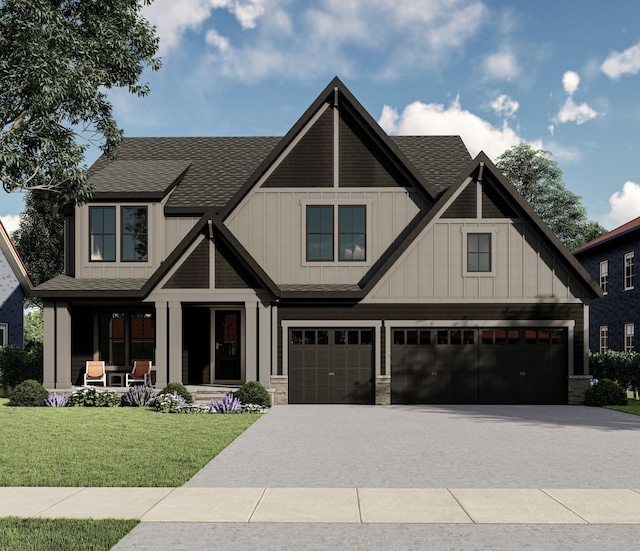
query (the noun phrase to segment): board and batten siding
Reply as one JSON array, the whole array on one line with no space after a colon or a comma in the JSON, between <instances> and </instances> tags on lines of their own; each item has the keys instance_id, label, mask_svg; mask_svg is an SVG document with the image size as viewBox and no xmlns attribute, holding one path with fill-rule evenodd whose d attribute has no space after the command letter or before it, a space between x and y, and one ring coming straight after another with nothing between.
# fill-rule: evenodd
<instances>
[{"instance_id":1,"label":"board and batten siding","mask_svg":"<svg viewBox=\"0 0 640 551\"><path fill-rule=\"evenodd\" d=\"M582 297L582 293L571 282L563 262L551 253L544 241L523 222L509 219L482 220L440 219L428 226L370 293L364 302L416 300L504 300L518 299L570 300ZM464 240L466 235L463 230L467 232L492 232L494 252L494 275L465 275Z\"/></svg>"},{"instance_id":2,"label":"board and batten siding","mask_svg":"<svg viewBox=\"0 0 640 551\"><path fill-rule=\"evenodd\" d=\"M326 190L274 189L258 189L247 198L225 222L229 229L271 278L278 284L356 284L424 207L421 195L399 188L379 188L371 190L336 188ZM362 204L367 206L367 258L365 262L324 262L312 263L306 261L306 229L304 225L304 210L307 205L313 205L316 200L320 205Z\"/></svg>"}]
</instances>

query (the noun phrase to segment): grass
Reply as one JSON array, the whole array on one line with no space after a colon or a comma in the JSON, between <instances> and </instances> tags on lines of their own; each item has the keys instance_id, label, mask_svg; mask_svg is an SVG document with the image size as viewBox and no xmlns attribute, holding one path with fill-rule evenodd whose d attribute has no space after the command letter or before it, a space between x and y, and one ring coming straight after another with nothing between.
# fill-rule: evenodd
<instances>
[{"instance_id":1,"label":"grass","mask_svg":"<svg viewBox=\"0 0 640 551\"><path fill-rule=\"evenodd\" d=\"M161 414L146 408L29 408L5 406L8 401L0 399L0 425L4 444L0 449L0 486L48 486L175 487L182 485L255 421L260 416L255 414L227 415L195 415Z\"/></svg>"},{"instance_id":2,"label":"grass","mask_svg":"<svg viewBox=\"0 0 640 551\"><path fill-rule=\"evenodd\" d=\"M640 415L640 400L629 399L627 405L623 406L605 406L609 409L637 415Z\"/></svg>"},{"instance_id":3,"label":"grass","mask_svg":"<svg viewBox=\"0 0 640 551\"><path fill-rule=\"evenodd\" d=\"M127 520L107 519L103 520L81 519L52 519L5 517L0 519L0 550L43 551L96 551L109 550L138 524L139 520Z\"/></svg>"}]
</instances>

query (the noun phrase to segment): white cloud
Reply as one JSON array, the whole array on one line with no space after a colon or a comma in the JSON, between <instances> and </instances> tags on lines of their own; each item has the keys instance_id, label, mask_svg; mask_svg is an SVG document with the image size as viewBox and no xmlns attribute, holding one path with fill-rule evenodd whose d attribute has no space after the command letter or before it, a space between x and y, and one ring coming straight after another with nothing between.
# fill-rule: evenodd
<instances>
[{"instance_id":1,"label":"white cloud","mask_svg":"<svg viewBox=\"0 0 640 551\"><path fill-rule=\"evenodd\" d=\"M506 94L502 94L497 97L491 104L492 108L498 116L508 118L512 116L516 113L519 108L519 103Z\"/></svg>"},{"instance_id":2,"label":"white cloud","mask_svg":"<svg viewBox=\"0 0 640 551\"><path fill-rule=\"evenodd\" d=\"M483 65L486 75L495 79L500 79L509 80L516 77L521 73L515 55L510 51L505 49L505 50L489 55L485 60Z\"/></svg>"},{"instance_id":3,"label":"white cloud","mask_svg":"<svg viewBox=\"0 0 640 551\"><path fill-rule=\"evenodd\" d=\"M586 103L576 104L571 97L569 97L559 112L554 118L554 122L559 123L574 122L579 125L584 123L597 117L598 113Z\"/></svg>"},{"instance_id":4,"label":"white cloud","mask_svg":"<svg viewBox=\"0 0 640 551\"><path fill-rule=\"evenodd\" d=\"M246 81L254 81L274 75L302 78L324 72L348 76L354 73L355 60L365 54L370 61L368 69L381 79L411 72L416 68L443 63L477 33L482 24L488 19L488 10L481 0L325 0L298 2L291 0L156 0L146 12L149 19L157 25L163 50L178 47L183 33L206 28L205 41L213 48L204 58L220 74ZM253 29L251 33L239 33L217 24L214 11L220 8L233 14L243 29Z\"/></svg>"},{"instance_id":5,"label":"white cloud","mask_svg":"<svg viewBox=\"0 0 640 551\"><path fill-rule=\"evenodd\" d=\"M562 79L564 89L567 94L572 95L577 91L580 82L580 78L579 74L573 71L566 71L563 76Z\"/></svg>"},{"instance_id":6,"label":"white cloud","mask_svg":"<svg viewBox=\"0 0 640 551\"><path fill-rule=\"evenodd\" d=\"M15 215L1 215L0 218L7 232L10 234L17 229L18 229L19 225L20 218L17 214Z\"/></svg>"},{"instance_id":7,"label":"white cloud","mask_svg":"<svg viewBox=\"0 0 640 551\"><path fill-rule=\"evenodd\" d=\"M625 75L637 75L640 71L640 43L639 43L621 52L611 52L607 58L600 67L602 71L610 78L616 80Z\"/></svg>"},{"instance_id":8,"label":"white cloud","mask_svg":"<svg viewBox=\"0 0 640 551\"><path fill-rule=\"evenodd\" d=\"M609 199L610 211L605 218L605 227L614 228L624 224L640 216L640 185L631 181L627 181L623 186L622 190L612 194Z\"/></svg>"},{"instance_id":9,"label":"white cloud","mask_svg":"<svg viewBox=\"0 0 640 551\"><path fill-rule=\"evenodd\" d=\"M396 110L388 106L384 107L379 121L380 125L389 133L405 135L460 135L473 157L483 150L493 161L506 150L525 141L505 120L500 128L496 127L469 111L461 108L459 97L458 97L447 107L441 104L427 104L417 101L405 107L401 114ZM542 148L542 143L538 141L530 144L536 148Z\"/></svg>"}]
</instances>

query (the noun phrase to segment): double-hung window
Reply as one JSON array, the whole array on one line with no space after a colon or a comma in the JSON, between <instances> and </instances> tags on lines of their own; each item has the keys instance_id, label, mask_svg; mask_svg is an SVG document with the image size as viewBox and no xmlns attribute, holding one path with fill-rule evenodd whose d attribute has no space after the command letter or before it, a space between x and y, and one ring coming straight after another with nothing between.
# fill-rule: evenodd
<instances>
[{"instance_id":1,"label":"double-hung window","mask_svg":"<svg viewBox=\"0 0 640 551\"><path fill-rule=\"evenodd\" d=\"M8 324L6 323L0 323L0 346L6 346L8 343Z\"/></svg>"},{"instance_id":2,"label":"double-hung window","mask_svg":"<svg viewBox=\"0 0 640 551\"><path fill-rule=\"evenodd\" d=\"M599 353L605 353L608 349L608 325L600 325L599 328Z\"/></svg>"},{"instance_id":3,"label":"double-hung window","mask_svg":"<svg viewBox=\"0 0 640 551\"><path fill-rule=\"evenodd\" d=\"M340 262L358 262L366 260L366 229L367 225L366 216L366 207L362 205L306 205L306 261L311 262L333 262L336 258ZM335 237L337 233L337 244Z\"/></svg>"},{"instance_id":4,"label":"double-hung window","mask_svg":"<svg viewBox=\"0 0 640 551\"><path fill-rule=\"evenodd\" d=\"M625 254L624 257L624 290L629 290L634 288L634 251Z\"/></svg>"},{"instance_id":5,"label":"double-hung window","mask_svg":"<svg viewBox=\"0 0 640 551\"><path fill-rule=\"evenodd\" d=\"M626 352L635 350L635 330L634 323L626 323L624 326L624 351Z\"/></svg>"},{"instance_id":6,"label":"double-hung window","mask_svg":"<svg viewBox=\"0 0 640 551\"><path fill-rule=\"evenodd\" d=\"M599 263L599 284L601 288L604 295L608 294L608 260L604 260Z\"/></svg>"},{"instance_id":7,"label":"double-hung window","mask_svg":"<svg viewBox=\"0 0 640 551\"><path fill-rule=\"evenodd\" d=\"M147 261L147 246L148 242L147 237L147 207L122 207L121 212L121 224L122 246L121 257L122 261Z\"/></svg>"},{"instance_id":8,"label":"double-hung window","mask_svg":"<svg viewBox=\"0 0 640 551\"><path fill-rule=\"evenodd\" d=\"M116 211L115 207L90 207L90 259L93 261L102 261L104 262L116 260Z\"/></svg>"}]
</instances>

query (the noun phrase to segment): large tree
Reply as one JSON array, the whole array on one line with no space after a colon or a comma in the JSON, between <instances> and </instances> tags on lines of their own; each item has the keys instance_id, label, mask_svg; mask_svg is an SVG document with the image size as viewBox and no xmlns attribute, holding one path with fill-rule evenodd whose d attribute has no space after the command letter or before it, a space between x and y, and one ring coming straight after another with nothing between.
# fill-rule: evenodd
<instances>
[{"instance_id":1,"label":"large tree","mask_svg":"<svg viewBox=\"0 0 640 551\"><path fill-rule=\"evenodd\" d=\"M581 197L567 189L562 180L562 171L554 160L550 159L551 152L546 150L537 150L526 144L520 144L511 148L498 157L496 165L565 246L571 250L607 232L599 223L588 219L586 209L581 202Z\"/></svg>"},{"instance_id":2,"label":"large tree","mask_svg":"<svg viewBox=\"0 0 640 551\"><path fill-rule=\"evenodd\" d=\"M133 94L143 96L149 92L148 85L138 83L144 68L159 69L162 62L157 58L158 42L154 27L139 14L143 4L149 4L152 0L0 0L0 171L0 181L7 192L18 190L53 190L60 199L80 203L91 197L91 190L87 182L84 154L89 145L97 145L112 159L123 134L112 115L112 107L105 92L112 87L123 87Z\"/></svg>"}]
</instances>

